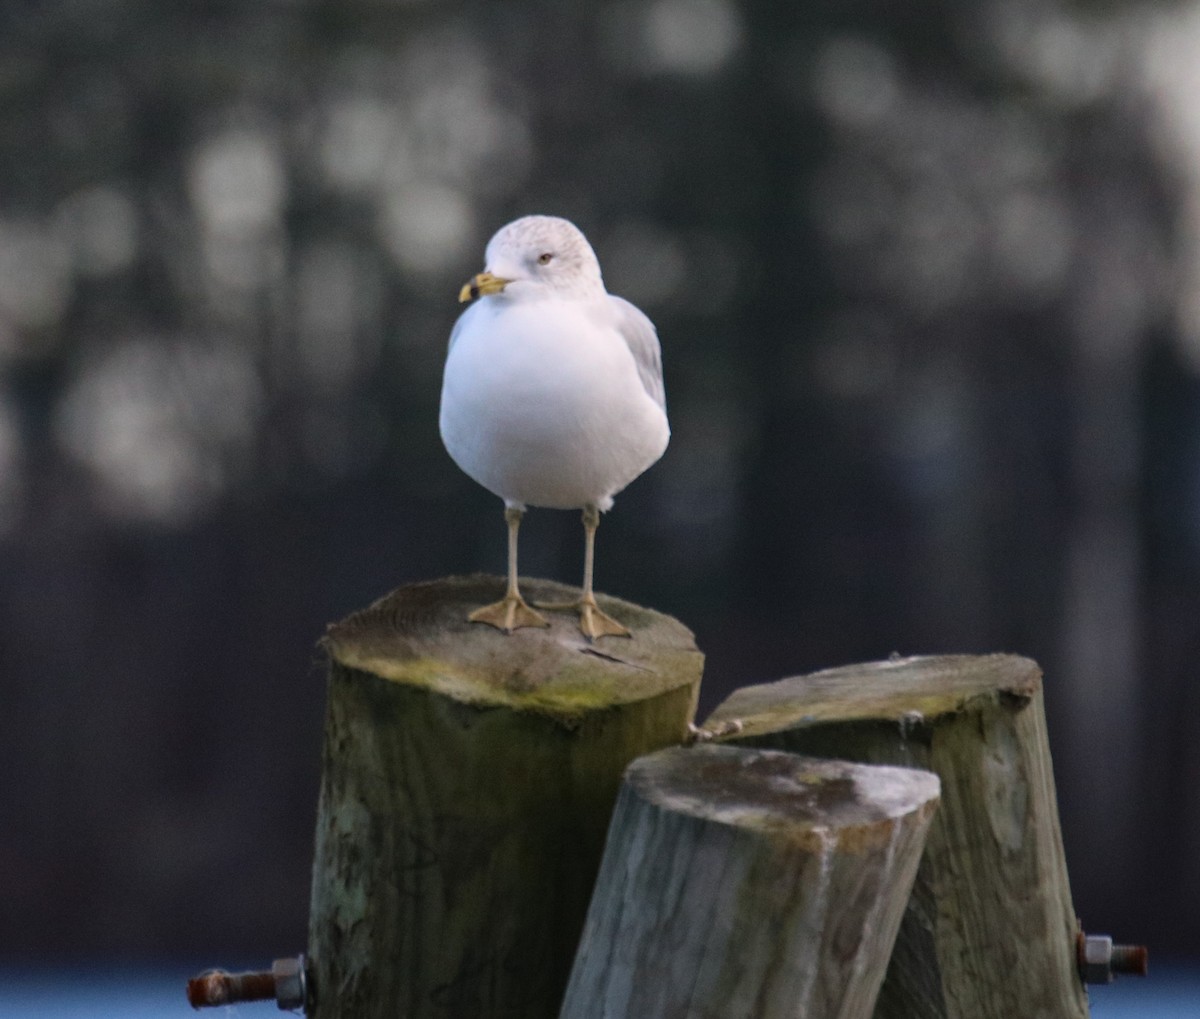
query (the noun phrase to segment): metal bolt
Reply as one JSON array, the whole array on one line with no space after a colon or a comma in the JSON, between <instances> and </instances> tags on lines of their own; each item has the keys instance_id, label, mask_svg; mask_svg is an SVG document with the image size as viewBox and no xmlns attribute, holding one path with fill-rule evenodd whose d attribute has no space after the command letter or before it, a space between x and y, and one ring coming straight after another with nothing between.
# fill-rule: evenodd
<instances>
[{"instance_id":1,"label":"metal bolt","mask_svg":"<svg viewBox=\"0 0 1200 1019\"><path fill-rule=\"evenodd\" d=\"M1145 946L1125 945L1114 945L1111 937L1106 935L1086 935L1081 931L1077 937L1077 954L1079 973L1084 982L1090 984L1105 984L1113 982L1118 974L1146 976L1148 971L1148 951Z\"/></svg>"},{"instance_id":2,"label":"metal bolt","mask_svg":"<svg viewBox=\"0 0 1200 1019\"><path fill-rule=\"evenodd\" d=\"M264 971L232 974L221 970L210 970L190 980L187 985L188 1003L195 1009L225 1005L243 1001L276 1000L280 1010L292 1010L304 1007L306 1000L305 956L274 960L270 971Z\"/></svg>"},{"instance_id":3,"label":"metal bolt","mask_svg":"<svg viewBox=\"0 0 1200 1019\"><path fill-rule=\"evenodd\" d=\"M275 995L279 1010L292 1010L304 1007L306 1000L306 988L305 959L302 954L296 957L275 960L272 965L272 974L275 984Z\"/></svg>"}]
</instances>

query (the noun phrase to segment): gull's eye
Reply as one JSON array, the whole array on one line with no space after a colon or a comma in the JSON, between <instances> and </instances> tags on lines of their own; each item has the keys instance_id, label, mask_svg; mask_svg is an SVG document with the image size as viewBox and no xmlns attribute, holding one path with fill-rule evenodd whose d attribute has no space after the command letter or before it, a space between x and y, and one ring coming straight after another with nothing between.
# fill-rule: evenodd
<instances>
[{"instance_id":1,"label":"gull's eye","mask_svg":"<svg viewBox=\"0 0 1200 1019\"><path fill-rule=\"evenodd\" d=\"M544 252L539 255L537 261L539 265L547 265L553 260L553 254L549 252Z\"/></svg>"}]
</instances>

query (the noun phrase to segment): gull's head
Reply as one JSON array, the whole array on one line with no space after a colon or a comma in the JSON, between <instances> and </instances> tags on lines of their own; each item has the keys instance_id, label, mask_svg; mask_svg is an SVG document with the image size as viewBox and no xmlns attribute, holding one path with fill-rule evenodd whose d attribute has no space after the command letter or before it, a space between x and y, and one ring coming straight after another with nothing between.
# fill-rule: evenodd
<instances>
[{"instance_id":1,"label":"gull's head","mask_svg":"<svg viewBox=\"0 0 1200 1019\"><path fill-rule=\"evenodd\" d=\"M462 287L460 301L503 292L512 296L532 295L588 296L604 292L599 263L589 243L581 231L567 220L556 217L537 215L519 218L501 228L488 243L485 255L485 270Z\"/></svg>"}]
</instances>

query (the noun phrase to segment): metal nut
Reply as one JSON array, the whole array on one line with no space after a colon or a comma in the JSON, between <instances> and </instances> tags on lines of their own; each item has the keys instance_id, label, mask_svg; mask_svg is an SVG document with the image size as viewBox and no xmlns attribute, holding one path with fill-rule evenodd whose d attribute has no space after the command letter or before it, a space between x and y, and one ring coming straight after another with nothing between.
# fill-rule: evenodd
<instances>
[{"instance_id":1,"label":"metal nut","mask_svg":"<svg viewBox=\"0 0 1200 1019\"><path fill-rule=\"evenodd\" d=\"M1111 937L1106 935L1087 935L1080 931L1077 940L1077 955L1079 972L1084 984L1107 984L1113 982L1118 974L1146 975L1148 970L1148 951L1144 946L1130 945L1114 945Z\"/></svg>"},{"instance_id":2,"label":"metal nut","mask_svg":"<svg viewBox=\"0 0 1200 1019\"><path fill-rule=\"evenodd\" d=\"M1112 982L1114 978L1111 968L1112 948L1112 939L1108 936L1083 935L1080 941L1079 961L1080 975L1086 984L1106 984Z\"/></svg>"},{"instance_id":3,"label":"metal nut","mask_svg":"<svg viewBox=\"0 0 1200 1019\"><path fill-rule=\"evenodd\" d=\"M303 1008L306 1002L306 989L305 958L302 953L300 956L275 960L272 965L272 974L275 984L275 995L279 1010L293 1010Z\"/></svg>"}]
</instances>

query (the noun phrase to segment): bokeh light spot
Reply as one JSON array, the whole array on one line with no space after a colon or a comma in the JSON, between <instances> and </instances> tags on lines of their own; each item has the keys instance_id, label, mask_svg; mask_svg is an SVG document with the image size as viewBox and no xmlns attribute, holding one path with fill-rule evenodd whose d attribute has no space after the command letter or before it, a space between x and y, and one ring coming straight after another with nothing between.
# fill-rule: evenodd
<instances>
[{"instance_id":1,"label":"bokeh light spot","mask_svg":"<svg viewBox=\"0 0 1200 1019\"><path fill-rule=\"evenodd\" d=\"M651 70L693 75L708 74L718 71L728 62L740 46L743 34L741 16L735 7L725 0L658 0L644 11L642 18L642 42L646 64Z\"/></svg>"},{"instance_id":2,"label":"bokeh light spot","mask_svg":"<svg viewBox=\"0 0 1200 1019\"><path fill-rule=\"evenodd\" d=\"M438 274L463 263L468 257L475 237L473 212L465 195L456 188L432 182L415 182L398 189L387 198L382 209L379 226L388 249L401 267L410 272L421 274Z\"/></svg>"},{"instance_id":3,"label":"bokeh light spot","mask_svg":"<svg viewBox=\"0 0 1200 1019\"><path fill-rule=\"evenodd\" d=\"M226 233L254 233L274 225L280 216L286 192L286 182L280 154L272 140L265 133L234 129L205 140L193 157L189 170L189 190L205 229Z\"/></svg>"},{"instance_id":4,"label":"bokeh light spot","mask_svg":"<svg viewBox=\"0 0 1200 1019\"><path fill-rule=\"evenodd\" d=\"M899 77L893 56L881 46L867 40L853 37L838 37L827 42L819 51L814 70L814 86L818 105L830 117L847 125L866 128L876 124L890 112L899 94Z\"/></svg>"},{"instance_id":5,"label":"bokeh light spot","mask_svg":"<svg viewBox=\"0 0 1200 1019\"><path fill-rule=\"evenodd\" d=\"M55 430L59 442L94 473L101 500L113 515L166 524L183 524L213 503L223 491L239 454L253 441L263 399L256 371L243 349L227 344L178 343L149 339L124 341L98 354L79 371L57 408Z\"/></svg>"}]
</instances>

